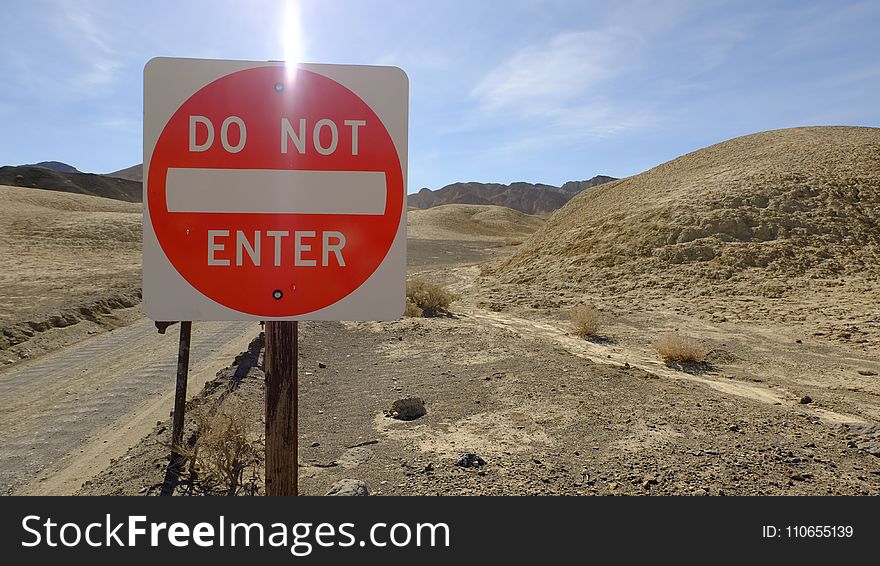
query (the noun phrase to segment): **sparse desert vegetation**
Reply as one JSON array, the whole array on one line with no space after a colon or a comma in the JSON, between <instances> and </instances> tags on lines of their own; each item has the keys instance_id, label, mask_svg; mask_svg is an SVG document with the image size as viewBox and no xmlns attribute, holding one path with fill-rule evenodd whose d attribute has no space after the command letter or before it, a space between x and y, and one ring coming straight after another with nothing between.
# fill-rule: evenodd
<instances>
[{"instance_id":1,"label":"sparse desert vegetation","mask_svg":"<svg viewBox=\"0 0 880 566\"><path fill-rule=\"evenodd\" d=\"M423 316L424 311L413 303L413 302L408 296L405 304L404 317L419 317Z\"/></svg>"},{"instance_id":2,"label":"sparse desert vegetation","mask_svg":"<svg viewBox=\"0 0 880 566\"><path fill-rule=\"evenodd\" d=\"M449 312L449 306L456 299L455 295L438 285L419 278L414 278L407 281L406 288L406 307L405 316L435 316Z\"/></svg>"},{"instance_id":3,"label":"sparse desert vegetation","mask_svg":"<svg viewBox=\"0 0 880 566\"><path fill-rule=\"evenodd\" d=\"M667 333L662 336L654 343L654 347L659 356L667 365L674 364L704 364L707 360L707 351L696 341L688 337L673 333Z\"/></svg>"},{"instance_id":4,"label":"sparse desert vegetation","mask_svg":"<svg viewBox=\"0 0 880 566\"><path fill-rule=\"evenodd\" d=\"M569 312L569 317L573 324L575 334L581 337L586 338L597 337L604 323L604 318L601 312L593 306L589 305L582 305L574 308Z\"/></svg>"},{"instance_id":5,"label":"sparse desert vegetation","mask_svg":"<svg viewBox=\"0 0 880 566\"><path fill-rule=\"evenodd\" d=\"M256 434L253 416L248 414L244 405L237 398L233 397L224 401L213 413L206 410L196 415L197 425L197 439L191 450L184 449L180 450L189 461L189 472L205 491L220 491L229 495L236 495L240 489L253 492L255 488L255 480L258 476L257 469L263 448ZM246 474L249 470L252 479L246 482Z\"/></svg>"}]
</instances>

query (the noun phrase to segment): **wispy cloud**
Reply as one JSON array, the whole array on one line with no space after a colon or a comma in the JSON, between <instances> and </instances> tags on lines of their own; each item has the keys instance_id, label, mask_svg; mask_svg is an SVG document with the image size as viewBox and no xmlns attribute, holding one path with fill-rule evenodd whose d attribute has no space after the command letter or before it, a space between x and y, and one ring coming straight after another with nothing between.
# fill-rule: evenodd
<instances>
[{"instance_id":1,"label":"wispy cloud","mask_svg":"<svg viewBox=\"0 0 880 566\"><path fill-rule=\"evenodd\" d=\"M112 84L118 72L122 67L122 62L109 59L97 59L89 63L88 68L71 77L69 85L81 92L95 92L94 89Z\"/></svg>"},{"instance_id":2,"label":"wispy cloud","mask_svg":"<svg viewBox=\"0 0 880 566\"><path fill-rule=\"evenodd\" d=\"M81 94L101 94L114 82L123 66L122 57L113 44L111 26L101 25L97 22L100 13L91 2L61 2L57 4L59 16L58 36L77 57L79 63L68 79L68 86Z\"/></svg>"},{"instance_id":3,"label":"wispy cloud","mask_svg":"<svg viewBox=\"0 0 880 566\"><path fill-rule=\"evenodd\" d=\"M648 111L628 109L616 96L615 83L639 66L645 41L639 34L621 27L560 33L543 42L524 47L492 69L469 93L478 105L479 116L476 122L493 123L500 127L516 126L518 134L494 149L506 153L523 151L538 147L571 143L582 139L614 136L626 131L651 125L658 121Z\"/></svg>"},{"instance_id":4,"label":"wispy cloud","mask_svg":"<svg viewBox=\"0 0 880 566\"><path fill-rule=\"evenodd\" d=\"M107 118L96 122L96 126L104 129L132 133L137 133L141 131L142 123L139 121L124 117L115 117L113 118Z\"/></svg>"},{"instance_id":5,"label":"wispy cloud","mask_svg":"<svg viewBox=\"0 0 880 566\"><path fill-rule=\"evenodd\" d=\"M622 28L562 33L553 37L546 43L527 46L489 72L471 93L489 110L515 109L529 113L570 103L596 93L601 84L625 71L631 59L643 42L639 36Z\"/></svg>"}]
</instances>

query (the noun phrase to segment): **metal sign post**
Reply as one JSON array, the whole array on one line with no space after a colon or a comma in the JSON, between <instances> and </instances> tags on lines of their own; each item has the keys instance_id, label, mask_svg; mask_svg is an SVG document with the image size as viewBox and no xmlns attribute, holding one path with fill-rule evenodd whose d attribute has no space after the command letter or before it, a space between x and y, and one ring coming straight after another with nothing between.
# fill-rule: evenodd
<instances>
[{"instance_id":1,"label":"metal sign post","mask_svg":"<svg viewBox=\"0 0 880 566\"><path fill-rule=\"evenodd\" d=\"M297 496L298 489L298 321L267 321L265 327L265 365L266 369L265 474L266 494L270 496Z\"/></svg>"}]
</instances>

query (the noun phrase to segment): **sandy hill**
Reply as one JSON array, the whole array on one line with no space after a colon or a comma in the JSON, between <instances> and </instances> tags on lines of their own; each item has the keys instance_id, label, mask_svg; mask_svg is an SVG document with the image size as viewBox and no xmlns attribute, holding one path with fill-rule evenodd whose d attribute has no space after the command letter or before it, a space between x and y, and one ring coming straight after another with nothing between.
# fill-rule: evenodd
<instances>
[{"instance_id":1,"label":"sandy hill","mask_svg":"<svg viewBox=\"0 0 880 566\"><path fill-rule=\"evenodd\" d=\"M103 197L130 202L142 202L142 184L138 182L88 173L62 173L39 167L7 167L0 167L0 184L5 185L33 188Z\"/></svg>"},{"instance_id":2,"label":"sandy hill","mask_svg":"<svg viewBox=\"0 0 880 566\"><path fill-rule=\"evenodd\" d=\"M571 199L573 195L587 188L594 187L614 178L603 176L598 176L586 181L571 181L560 187L549 185L520 182L509 184L468 182L451 184L435 191L425 188L414 194L408 195L408 205L423 209L449 204L475 204L503 206L529 214L546 214L555 211Z\"/></svg>"},{"instance_id":3,"label":"sandy hill","mask_svg":"<svg viewBox=\"0 0 880 566\"><path fill-rule=\"evenodd\" d=\"M142 205L111 199L53 191L0 185L0 199L4 204L0 209L0 295L0 350L50 326L63 326L90 314L95 303L110 301L115 305L135 304L140 283Z\"/></svg>"},{"instance_id":4,"label":"sandy hill","mask_svg":"<svg viewBox=\"0 0 880 566\"><path fill-rule=\"evenodd\" d=\"M794 299L812 294L817 300L840 304L847 290L853 300L872 289L880 271L880 129L851 127L807 127L764 132L730 140L683 156L633 177L609 183L578 195L555 215L512 257L498 269L503 281L540 284L553 292L631 294L665 298L703 297L711 302L722 295L730 298L761 297ZM753 309L763 310L767 301Z\"/></svg>"},{"instance_id":5,"label":"sandy hill","mask_svg":"<svg viewBox=\"0 0 880 566\"><path fill-rule=\"evenodd\" d=\"M143 164L139 164L117 171L108 173L104 176L124 179L141 182L143 179Z\"/></svg>"},{"instance_id":6,"label":"sandy hill","mask_svg":"<svg viewBox=\"0 0 880 566\"><path fill-rule=\"evenodd\" d=\"M451 204L423 210L409 210L407 216L407 234L410 239L477 240L511 240L522 239L536 231L544 222L541 218L504 207L487 205L469 205Z\"/></svg>"},{"instance_id":7,"label":"sandy hill","mask_svg":"<svg viewBox=\"0 0 880 566\"><path fill-rule=\"evenodd\" d=\"M61 173L78 173L79 171L74 167L66 163L55 161L44 161L39 163L22 165L19 167L38 167Z\"/></svg>"}]
</instances>

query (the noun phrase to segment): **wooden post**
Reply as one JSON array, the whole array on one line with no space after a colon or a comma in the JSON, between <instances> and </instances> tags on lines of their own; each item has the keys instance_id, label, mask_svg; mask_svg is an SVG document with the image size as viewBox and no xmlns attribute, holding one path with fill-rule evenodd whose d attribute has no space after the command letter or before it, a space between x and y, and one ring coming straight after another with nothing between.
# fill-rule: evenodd
<instances>
[{"instance_id":1,"label":"wooden post","mask_svg":"<svg viewBox=\"0 0 880 566\"><path fill-rule=\"evenodd\" d=\"M266 444L265 477L266 494L270 496L294 496L298 494L298 378L297 374L298 358L298 323L294 321L266 321L265 329L266 406L265 433Z\"/></svg>"},{"instance_id":2,"label":"wooden post","mask_svg":"<svg viewBox=\"0 0 880 566\"><path fill-rule=\"evenodd\" d=\"M176 448L182 446L186 401L190 343L192 321L181 321L180 326L179 351L175 397L173 413L172 440L172 460L179 456Z\"/></svg>"}]
</instances>

